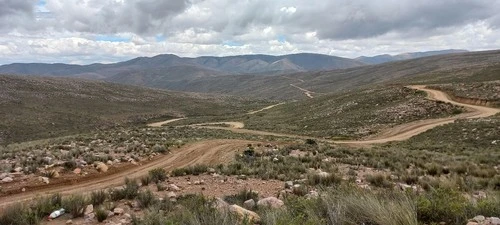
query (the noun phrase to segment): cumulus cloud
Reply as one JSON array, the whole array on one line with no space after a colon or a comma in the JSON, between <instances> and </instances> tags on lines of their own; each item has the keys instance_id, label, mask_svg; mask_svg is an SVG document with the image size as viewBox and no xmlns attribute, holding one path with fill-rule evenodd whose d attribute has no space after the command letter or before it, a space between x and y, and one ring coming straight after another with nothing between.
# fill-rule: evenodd
<instances>
[{"instance_id":1,"label":"cumulus cloud","mask_svg":"<svg viewBox=\"0 0 500 225\"><path fill-rule=\"evenodd\" d=\"M165 53L172 53L186 56L247 54L251 53L284 54L299 52L315 52L350 57L356 56L456 48L475 50L498 48L500 37L500 1L484 0L376 0L328 0L322 1L296 0L259 0L245 1L223 0L0 0L0 65L17 60L27 61L76 62L83 63L117 61L127 58Z\"/></svg>"}]
</instances>

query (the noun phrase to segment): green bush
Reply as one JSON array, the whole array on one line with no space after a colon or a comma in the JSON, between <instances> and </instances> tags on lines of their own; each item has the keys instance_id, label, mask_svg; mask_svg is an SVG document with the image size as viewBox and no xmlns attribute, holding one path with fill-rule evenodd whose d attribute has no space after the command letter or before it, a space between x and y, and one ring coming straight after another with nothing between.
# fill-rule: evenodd
<instances>
[{"instance_id":1,"label":"green bush","mask_svg":"<svg viewBox=\"0 0 500 225\"><path fill-rule=\"evenodd\" d=\"M144 176L140 178L141 184L143 186L148 186L149 184L152 180L152 179L151 175L147 176Z\"/></svg>"},{"instance_id":2,"label":"green bush","mask_svg":"<svg viewBox=\"0 0 500 225\"><path fill-rule=\"evenodd\" d=\"M91 192L91 199L90 197L91 202L94 206L98 206L102 204L106 201L108 197L108 193L107 193L103 190L97 190L99 191L95 191Z\"/></svg>"},{"instance_id":3,"label":"green bush","mask_svg":"<svg viewBox=\"0 0 500 225\"><path fill-rule=\"evenodd\" d=\"M382 174L377 174L373 175L368 175L366 178L367 181L374 186L379 187L383 187L387 188L392 187L392 183L389 181L388 181L386 176Z\"/></svg>"},{"instance_id":4,"label":"green bush","mask_svg":"<svg viewBox=\"0 0 500 225\"><path fill-rule=\"evenodd\" d=\"M95 211L95 215L98 222L102 222L107 219L108 215L108 211L103 209L102 207L98 207Z\"/></svg>"},{"instance_id":5,"label":"green bush","mask_svg":"<svg viewBox=\"0 0 500 225\"><path fill-rule=\"evenodd\" d=\"M416 201L418 220L424 223L433 223L446 222L446 224L466 224L469 215L466 213L470 203L460 192L449 188L436 188L438 189L433 189L421 196L417 197Z\"/></svg>"},{"instance_id":6,"label":"green bush","mask_svg":"<svg viewBox=\"0 0 500 225\"><path fill-rule=\"evenodd\" d=\"M311 174L307 176L307 181L309 185L315 185L332 186L341 184L342 180L342 177L332 173L325 176L322 176L318 174Z\"/></svg>"},{"instance_id":7,"label":"green bush","mask_svg":"<svg viewBox=\"0 0 500 225\"><path fill-rule=\"evenodd\" d=\"M32 207L33 210L38 217L41 218L45 217L55 210L60 209L61 207L62 202L62 198L60 194L54 194L54 195L47 197L42 197L36 198Z\"/></svg>"},{"instance_id":8,"label":"green bush","mask_svg":"<svg viewBox=\"0 0 500 225\"><path fill-rule=\"evenodd\" d=\"M162 168L156 168L149 171L149 176L150 176L152 181L156 183L162 182L166 180L167 178L167 172Z\"/></svg>"},{"instance_id":9,"label":"green bush","mask_svg":"<svg viewBox=\"0 0 500 225\"><path fill-rule=\"evenodd\" d=\"M0 224L4 225L36 225L40 224L40 217L37 216L36 213L29 208L20 203L17 203L17 204L10 206L2 211L0 218Z\"/></svg>"},{"instance_id":10,"label":"green bush","mask_svg":"<svg viewBox=\"0 0 500 225\"><path fill-rule=\"evenodd\" d=\"M140 192L139 192L136 199L138 203L141 208L146 208L150 206L155 204L157 201L157 200L153 193L149 190L146 191Z\"/></svg>"},{"instance_id":11,"label":"green bush","mask_svg":"<svg viewBox=\"0 0 500 225\"><path fill-rule=\"evenodd\" d=\"M72 195L62 200L62 207L75 218L77 218L83 216L85 207L87 206L87 199L82 195Z\"/></svg>"},{"instance_id":12,"label":"green bush","mask_svg":"<svg viewBox=\"0 0 500 225\"><path fill-rule=\"evenodd\" d=\"M111 200L116 201L123 199L127 199L131 200L135 198L137 195L140 187L139 186L135 180L131 180L127 178L125 178L125 187L122 189L110 189L108 192L109 196Z\"/></svg>"}]
</instances>

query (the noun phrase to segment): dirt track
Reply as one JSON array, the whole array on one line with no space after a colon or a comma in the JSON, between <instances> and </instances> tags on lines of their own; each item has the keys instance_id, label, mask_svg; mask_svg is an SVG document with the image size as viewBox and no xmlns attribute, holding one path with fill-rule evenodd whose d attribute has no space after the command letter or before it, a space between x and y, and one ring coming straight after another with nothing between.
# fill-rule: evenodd
<instances>
[{"instance_id":1,"label":"dirt track","mask_svg":"<svg viewBox=\"0 0 500 225\"><path fill-rule=\"evenodd\" d=\"M357 140L335 141L324 139L321 140L332 143L356 145L364 145L384 143L394 141L402 141L424 132L435 127L454 122L457 119L488 117L500 113L500 109L461 103L453 101L446 93L436 90L428 89L423 86L414 85L416 86L408 86L411 88L424 91L428 94L427 99L446 102L467 108L470 112L450 117L445 118L421 120L397 126L384 131L375 137L370 138L366 140ZM319 138L299 135L277 133L264 131L241 129L243 124L241 123L239 127L232 126L228 127L205 126L211 124L198 124L194 126L204 125L203 128L228 130L237 133L244 133L258 135L277 136L284 137L307 139L308 138L315 139Z\"/></svg>"},{"instance_id":2,"label":"dirt track","mask_svg":"<svg viewBox=\"0 0 500 225\"><path fill-rule=\"evenodd\" d=\"M29 191L0 198L0 208L13 203L31 199L39 195L55 193L69 194L76 193L83 193L106 188L122 185L125 177L134 178L140 177L146 175L148 171L154 168L162 167L168 170L200 163L207 164L215 164L230 161L233 157L235 151L245 148L247 144L256 142L243 140L206 140L187 145L179 149L173 150L170 154L160 156L140 166L132 167L105 176L84 180L75 184L69 184L57 186L53 185L38 188L36 191ZM401 125L382 133L378 136L368 140L356 141L339 141L323 140L332 143L339 143L359 145L381 143L404 140L438 126L449 123L461 118L473 118L488 117L500 112L500 109L472 105L460 103L453 101L444 93L440 91L428 89L422 86L412 86L412 88L424 91L428 93L428 98L432 100L438 100L462 106L468 108L471 112L447 118L423 120ZM253 130L242 129L245 125L240 122L220 122L216 123L190 125L196 127L203 128L228 130L239 133L245 133L259 135L265 135L296 138L315 138L305 136L285 134ZM158 127L184 118L180 118L161 122L150 124L147 126ZM210 126L216 124L226 124L230 127ZM259 111L267 110L265 108Z\"/></svg>"},{"instance_id":3,"label":"dirt track","mask_svg":"<svg viewBox=\"0 0 500 225\"><path fill-rule=\"evenodd\" d=\"M178 149L173 150L170 154L159 156L143 165L120 171L113 173L108 176L100 177L71 185L55 185L43 187L31 192L29 191L0 198L0 209L6 206L14 203L31 199L37 196L55 193L60 193L64 195L76 193L86 193L95 190L99 190L122 185L125 177L136 178L146 175L148 171L154 168L163 168L170 170L196 164L204 164L213 165L231 161L234 157L234 153L239 150L243 150L248 143L258 143L253 141L239 140L208 140L190 144Z\"/></svg>"}]
</instances>

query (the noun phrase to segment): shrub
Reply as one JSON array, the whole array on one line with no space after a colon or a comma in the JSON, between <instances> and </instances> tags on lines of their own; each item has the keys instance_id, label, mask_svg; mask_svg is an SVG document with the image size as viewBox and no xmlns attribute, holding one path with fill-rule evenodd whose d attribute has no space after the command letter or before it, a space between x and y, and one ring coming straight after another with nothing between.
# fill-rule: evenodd
<instances>
[{"instance_id":1,"label":"shrub","mask_svg":"<svg viewBox=\"0 0 500 225\"><path fill-rule=\"evenodd\" d=\"M64 165L63 165L65 169L69 170L73 170L77 167L77 163L73 160L68 161L64 162Z\"/></svg>"},{"instance_id":2,"label":"shrub","mask_svg":"<svg viewBox=\"0 0 500 225\"><path fill-rule=\"evenodd\" d=\"M62 207L75 218L83 216L85 207L86 207L87 203L87 202L86 198L82 195L73 195L63 199L62 203Z\"/></svg>"},{"instance_id":3,"label":"shrub","mask_svg":"<svg viewBox=\"0 0 500 225\"><path fill-rule=\"evenodd\" d=\"M103 190L98 190L100 191L95 191L91 193L91 203L95 206L101 205L101 204L105 202L108 197L108 193L107 193Z\"/></svg>"},{"instance_id":4,"label":"shrub","mask_svg":"<svg viewBox=\"0 0 500 225\"><path fill-rule=\"evenodd\" d=\"M165 170L166 169L160 168L156 168L149 171L149 176L150 176L152 181L156 183L158 183L166 180L167 178L167 174Z\"/></svg>"},{"instance_id":5,"label":"shrub","mask_svg":"<svg viewBox=\"0 0 500 225\"><path fill-rule=\"evenodd\" d=\"M246 189L242 190L238 193L233 195L225 196L224 199L227 202L231 204L234 204L241 205L247 200L253 199L253 200L257 201L258 199L258 193L254 191Z\"/></svg>"},{"instance_id":6,"label":"shrub","mask_svg":"<svg viewBox=\"0 0 500 225\"><path fill-rule=\"evenodd\" d=\"M169 150L164 146L160 145L156 144L158 145L153 146L153 148L152 148L154 152L162 153L162 154L167 152Z\"/></svg>"},{"instance_id":7,"label":"shrub","mask_svg":"<svg viewBox=\"0 0 500 225\"><path fill-rule=\"evenodd\" d=\"M8 207L9 208L4 209L0 217L0 224L11 225L36 225L40 224L40 217L36 216L36 212L34 212L29 208L20 203L16 204Z\"/></svg>"},{"instance_id":8,"label":"shrub","mask_svg":"<svg viewBox=\"0 0 500 225\"><path fill-rule=\"evenodd\" d=\"M54 194L54 195L47 197L42 197L35 199L35 201L32 207L32 210L33 208L35 214L40 218L42 218L48 215L55 210L59 209L61 207L62 199L61 195L59 194Z\"/></svg>"},{"instance_id":9,"label":"shrub","mask_svg":"<svg viewBox=\"0 0 500 225\"><path fill-rule=\"evenodd\" d=\"M425 223L433 223L446 222L446 224L465 224L467 221L467 217L466 213L465 213L469 203L467 199L459 192L455 190L448 188L439 188L431 190L424 195L420 196L416 199L418 220Z\"/></svg>"},{"instance_id":10,"label":"shrub","mask_svg":"<svg viewBox=\"0 0 500 225\"><path fill-rule=\"evenodd\" d=\"M139 190L139 186L135 180L131 180L127 178L125 178L125 187L122 189L110 189L108 192L109 196L111 200L116 201L123 199L134 199L137 195Z\"/></svg>"},{"instance_id":11,"label":"shrub","mask_svg":"<svg viewBox=\"0 0 500 225\"><path fill-rule=\"evenodd\" d=\"M140 207L142 208L146 208L156 203L156 198L153 193L149 190L141 192L137 195L137 200Z\"/></svg>"},{"instance_id":12,"label":"shrub","mask_svg":"<svg viewBox=\"0 0 500 225\"><path fill-rule=\"evenodd\" d=\"M379 187L384 187L388 188L392 186L392 183L386 179L388 178L382 174L376 174L374 175L368 175L366 178L367 181L374 186Z\"/></svg>"},{"instance_id":13,"label":"shrub","mask_svg":"<svg viewBox=\"0 0 500 225\"><path fill-rule=\"evenodd\" d=\"M151 181L152 181L152 177L150 176L144 176L140 178L141 184L143 186L148 186Z\"/></svg>"},{"instance_id":14,"label":"shrub","mask_svg":"<svg viewBox=\"0 0 500 225\"><path fill-rule=\"evenodd\" d=\"M311 174L307 176L307 181L309 185L321 185L326 186L339 185L342 181L342 177L339 176L335 174L329 174L325 176L324 176L317 174Z\"/></svg>"},{"instance_id":15,"label":"shrub","mask_svg":"<svg viewBox=\"0 0 500 225\"><path fill-rule=\"evenodd\" d=\"M47 170L49 171L42 172L42 176L45 177L50 178L54 178L56 174L56 171L54 170Z\"/></svg>"},{"instance_id":16,"label":"shrub","mask_svg":"<svg viewBox=\"0 0 500 225\"><path fill-rule=\"evenodd\" d=\"M108 215L108 211L103 209L102 207L98 207L95 211L95 215L98 222L102 222L107 219Z\"/></svg>"}]
</instances>

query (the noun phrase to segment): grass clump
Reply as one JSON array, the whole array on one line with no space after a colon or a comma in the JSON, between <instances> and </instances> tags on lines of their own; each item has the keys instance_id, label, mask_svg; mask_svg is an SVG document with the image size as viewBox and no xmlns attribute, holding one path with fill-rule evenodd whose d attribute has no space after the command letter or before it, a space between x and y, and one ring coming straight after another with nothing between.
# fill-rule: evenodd
<instances>
[{"instance_id":1,"label":"grass clump","mask_svg":"<svg viewBox=\"0 0 500 225\"><path fill-rule=\"evenodd\" d=\"M103 207L98 207L95 211L95 215L98 222L102 222L107 219L108 215L108 211L102 208Z\"/></svg>"},{"instance_id":2,"label":"grass clump","mask_svg":"<svg viewBox=\"0 0 500 225\"><path fill-rule=\"evenodd\" d=\"M18 203L5 209L3 211L0 216L0 224L13 225L39 225L41 220L40 217L37 216L37 212L34 211L24 205L20 203Z\"/></svg>"},{"instance_id":3,"label":"grass clump","mask_svg":"<svg viewBox=\"0 0 500 225\"><path fill-rule=\"evenodd\" d=\"M90 199L91 203L95 206L98 206L102 204L106 201L108 197L108 193L107 193L103 190L97 190L99 191L95 191L91 192Z\"/></svg>"},{"instance_id":4,"label":"grass clump","mask_svg":"<svg viewBox=\"0 0 500 225\"><path fill-rule=\"evenodd\" d=\"M157 201L157 200L154 194L149 190L141 192L140 191L136 198L138 203L141 208L147 208L152 205L154 205Z\"/></svg>"},{"instance_id":5,"label":"grass clump","mask_svg":"<svg viewBox=\"0 0 500 225\"><path fill-rule=\"evenodd\" d=\"M245 189L243 190L242 190L238 193L233 195L225 196L224 199L227 203L232 204L242 205L245 201L252 199L256 202L257 202L258 198L258 193L254 191L246 189Z\"/></svg>"},{"instance_id":6,"label":"grass clump","mask_svg":"<svg viewBox=\"0 0 500 225\"><path fill-rule=\"evenodd\" d=\"M167 178L167 173L165 169L161 168L156 168L149 171L149 176L151 177L151 181L155 182L156 183L162 182L166 180Z\"/></svg>"},{"instance_id":7,"label":"grass clump","mask_svg":"<svg viewBox=\"0 0 500 225\"><path fill-rule=\"evenodd\" d=\"M62 200L62 206L66 211L67 212L71 214L73 218L77 218L83 216L85 207L87 206L87 199L82 195L73 195L66 198Z\"/></svg>"}]
</instances>

